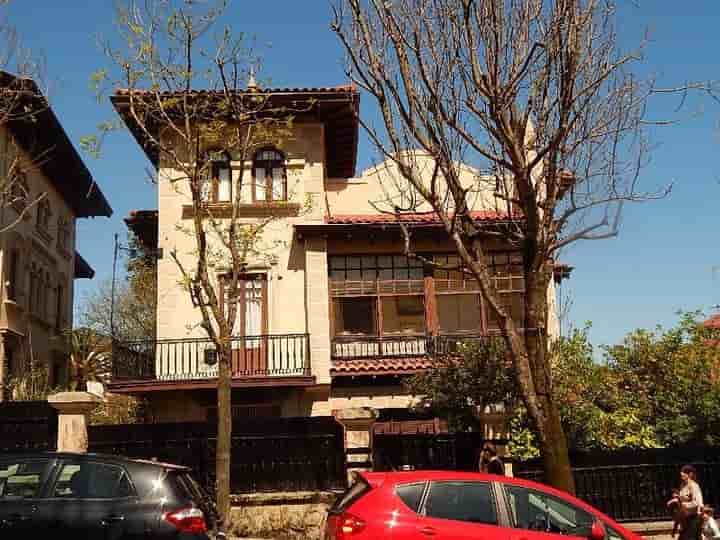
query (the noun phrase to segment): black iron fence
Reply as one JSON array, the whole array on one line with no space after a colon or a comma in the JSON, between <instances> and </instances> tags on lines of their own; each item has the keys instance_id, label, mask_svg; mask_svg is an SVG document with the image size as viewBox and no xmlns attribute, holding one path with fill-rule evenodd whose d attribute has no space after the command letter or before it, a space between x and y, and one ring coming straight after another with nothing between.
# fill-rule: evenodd
<instances>
[{"instance_id":1,"label":"black iron fence","mask_svg":"<svg viewBox=\"0 0 720 540\"><path fill-rule=\"evenodd\" d=\"M670 519L666 505L671 496L671 491L679 486L679 469L686 463L694 465L698 472L698 481L702 490L705 504L715 507L720 503L720 463L715 449L657 449L630 453L618 452L603 454L593 454L571 458L573 462L573 475L575 480L577 496L619 521L641 521ZM542 482L544 478L540 470L520 464L516 468L516 476Z\"/></svg>"},{"instance_id":2,"label":"black iron fence","mask_svg":"<svg viewBox=\"0 0 720 540\"><path fill-rule=\"evenodd\" d=\"M0 403L0 451L49 450L55 450L57 445L57 428L58 424L57 411L45 401L9 401Z\"/></svg>"},{"instance_id":3,"label":"black iron fence","mask_svg":"<svg viewBox=\"0 0 720 540\"><path fill-rule=\"evenodd\" d=\"M346 475L343 428L333 417L313 417L309 418L271 418L234 421L231 454L231 489L233 493L273 491L309 491L345 489ZM167 461L192 467L200 481L212 492L214 488L215 464L216 424L203 422L96 426L89 427L89 451L118 454L130 457Z\"/></svg>"},{"instance_id":4,"label":"black iron fence","mask_svg":"<svg viewBox=\"0 0 720 540\"><path fill-rule=\"evenodd\" d=\"M112 376L114 380L190 380L217 377L217 349L210 339L194 338L138 341L117 343L113 346L112 363ZM233 337L230 344L231 365L233 377L310 376L309 334L283 334Z\"/></svg>"}]
</instances>

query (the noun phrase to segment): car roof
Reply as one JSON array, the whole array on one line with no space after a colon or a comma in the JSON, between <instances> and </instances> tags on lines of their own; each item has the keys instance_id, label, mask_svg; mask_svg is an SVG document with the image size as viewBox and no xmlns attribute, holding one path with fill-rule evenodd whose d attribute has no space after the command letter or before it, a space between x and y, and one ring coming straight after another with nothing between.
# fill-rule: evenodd
<instances>
[{"instance_id":1,"label":"car roof","mask_svg":"<svg viewBox=\"0 0 720 540\"><path fill-rule=\"evenodd\" d=\"M89 453L57 452L43 451L41 452L0 452L0 459L4 459L8 458L15 459L22 459L43 457L53 459L70 459L74 460L81 459L92 459L119 464L134 464L152 466L160 468L187 471L188 467L158 461L120 456L112 454L100 453Z\"/></svg>"}]
</instances>

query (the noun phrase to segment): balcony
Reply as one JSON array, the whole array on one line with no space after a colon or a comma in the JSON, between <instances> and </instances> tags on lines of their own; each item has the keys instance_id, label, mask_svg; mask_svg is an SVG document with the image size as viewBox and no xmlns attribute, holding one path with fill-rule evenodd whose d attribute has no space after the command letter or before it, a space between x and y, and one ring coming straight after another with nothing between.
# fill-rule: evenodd
<instances>
[{"instance_id":1,"label":"balcony","mask_svg":"<svg viewBox=\"0 0 720 540\"><path fill-rule=\"evenodd\" d=\"M111 373L112 377L111 390L120 391L143 387L150 389L215 388L218 372L217 349L209 339L195 338L139 341L116 343L113 348ZM234 386L259 386L302 385L311 383L309 344L309 334L283 334L235 337L231 338L231 369Z\"/></svg>"},{"instance_id":2,"label":"balcony","mask_svg":"<svg viewBox=\"0 0 720 540\"><path fill-rule=\"evenodd\" d=\"M459 354L463 345L484 340L490 337L478 334L463 334L430 336L422 334L414 335L376 336L338 336L332 339L332 360L363 360L385 358L413 357L426 356L430 357L437 356Z\"/></svg>"}]
</instances>

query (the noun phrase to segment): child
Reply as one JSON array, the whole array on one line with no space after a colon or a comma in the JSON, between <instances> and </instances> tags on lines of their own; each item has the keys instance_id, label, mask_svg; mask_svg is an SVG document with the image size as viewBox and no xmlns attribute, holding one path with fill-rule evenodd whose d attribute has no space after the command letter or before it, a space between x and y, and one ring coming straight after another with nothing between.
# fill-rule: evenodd
<instances>
[{"instance_id":1,"label":"child","mask_svg":"<svg viewBox=\"0 0 720 540\"><path fill-rule=\"evenodd\" d=\"M714 517L714 511L712 507L704 506L702 512L702 518L703 522L702 533L703 540L707 540L720 539L720 529Z\"/></svg>"},{"instance_id":2,"label":"child","mask_svg":"<svg viewBox=\"0 0 720 540\"><path fill-rule=\"evenodd\" d=\"M686 517L685 509L681 503L687 501L681 500L681 498L678 489L672 489L672 498L668 501L667 506L673 517L673 527L671 535L671 538L675 538L676 533L677 534L682 523Z\"/></svg>"}]
</instances>

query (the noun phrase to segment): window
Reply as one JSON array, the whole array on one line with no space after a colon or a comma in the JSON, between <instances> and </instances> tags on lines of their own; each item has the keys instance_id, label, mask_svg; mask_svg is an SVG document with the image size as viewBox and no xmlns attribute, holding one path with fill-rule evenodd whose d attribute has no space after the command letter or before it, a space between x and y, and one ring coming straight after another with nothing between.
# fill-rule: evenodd
<instances>
[{"instance_id":1,"label":"window","mask_svg":"<svg viewBox=\"0 0 720 540\"><path fill-rule=\"evenodd\" d=\"M69 220L60 216L58 219L57 226L58 230L57 235L57 245L58 249L62 251L69 252L70 250L71 239L70 236L70 224Z\"/></svg>"},{"instance_id":2,"label":"window","mask_svg":"<svg viewBox=\"0 0 720 540\"><path fill-rule=\"evenodd\" d=\"M64 322L64 288L62 285L58 285L56 295L55 325L55 328L58 333L63 330Z\"/></svg>"},{"instance_id":3,"label":"window","mask_svg":"<svg viewBox=\"0 0 720 540\"><path fill-rule=\"evenodd\" d=\"M91 462L75 464L68 463L63 465L52 492L52 497L72 498L112 499L129 497L133 495L134 491L126 472L119 466Z\"/></svg>"},{"instance_id":4,"label":"window","mask_svg":"<svg viewBox=\"0 0 720 540\"><path fill-rule=\"evenodd\" d=\"M33 498L38 496L48 468L48 460L6 460L0 461L0 500Z\"/></svg>"},{"instance_id":5,"label":"window","mask_svg":"<svg viewBox=\"0 0 720 540\"><path fill-rule=\"evenodd\" d=\"M524 327L525 315L525 298L523 293L506 293L500 295L500 301L515 323L521 327ZM488 328L492 330L499 330L500 328L498 319L492 312L490 308L487 309Z\"/></svg>"},{"instance_id":6,"label":"window","mask_svg":"<svg viewBox=\"0 0 720 540\"><path fill-rule=\"evenodd\" d=\"M284 156L278 151L274 149L265 149L256 153L253 162L253 201L258 202L284 201L288 199L285 162Z\"/></svg>"},{"instance_id":7,"label":"window","mask_svg":"<svg viewBox=\"0 0 720 540\"><path fill-rule=\"evenodd\" d=\"M206 164L200 192L202 202L232 202L232 171L229 156L223 152L215 152L209 154L207 166Z\"/></svg>"},{"instance_id":8,"label":"window","mask_svg":"<svg viewBox=\"0 0 720 540\"><path fill-rule=\"evenodd\" d=\"M475 294L441 294L436 297L437 306L439 329L441 333L449 334L468 333L477 333L481 328L481 310L480 297Z\"/></svg>"},{"instance_id":9,"label":"window","mask_svg":"<svg viewBox=\"0 0 720 540\"><path fill-rule=\"evenodd\" d=\"M36 223L36 227L42 231L47 232L49 228L50 219L51 215L51 210L50 203L47 197L39 201L37 206Z\"/></svg>"},{"instance_id":10,"label":"window","mask_svg":"<svg viewBox=\"0 0 720 540\"><path fill-rule=\"evenodd\" d=\"M410 484L400 485L396 487L396 494L413 512L417 512L425 489L425 483L416 483L414 484Z\"/></svg>"},{"instance_id":11,"label":"window","mask_svg":"<svg viewBox=\"0 0 720 540\"><path fill-rule=\"evenodd\" d=\"M387 297L381 297L382 313L382 326L383 334L424 334L425 330L425 308L422 296L389 296Z\"/></svg>"},{"instance_id":12,"label":"window","mask_svg":"<svg viewBox=\"0 0 720 540\"><path fill-rule=\"evenodd\" d=\"M522 487L506 485L505 487L515 528L561 534L588 537L594 520L593 516L587 512L569 503L550 495Z\"/></svg>"},{"instance_id":13,"label":"window","mask_svg":"<svg viewBox=\"0 0 720 540\"><path fill-rule=\"evenodd\" d=\"M489 484L477 482L435 482L431 486L425 505L425 514L429 517L474 523L497 524L497 515L491 489Z\"/></svg>"},{"instance_id":14,"label":"window","mask_svg":"<svg viewBox=\"0 0 720 540\"><path fill-rule=\"evenodd\" d=\"M334 304L335 335L351 334L372 335L376 333L376 299L373 297L349 297L345 298L336 298Z\"/></svg>"},{"instance_id":15,"label":"window","mask_svg":"<svg viewBox=\"0 0 720 540\"><path fill-rule=\"evenodd\" d=\"M424 276L424 270L423 263L416 259L401 255L354 255L350 256L330 256L329 263L330 279L339 281L349 280L422 280Z\"/></svg>"},{"instance_id":16,"label":"window","mask_svg":"<svg viewBox=\"0 0 720 540\"><path fill-rule=\"evenodd\" d=\"M18 294L19 251L16 249L11 249L9 255L9 259L7 271L7 276L6 290L7 298L16 302Z\"/></svg>"}]
</instances>

